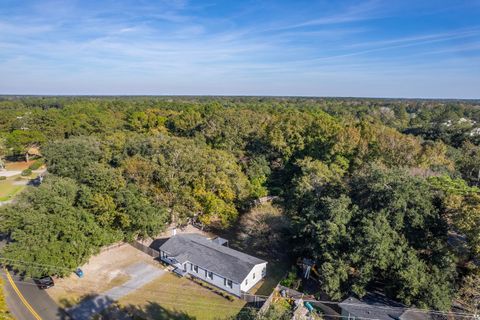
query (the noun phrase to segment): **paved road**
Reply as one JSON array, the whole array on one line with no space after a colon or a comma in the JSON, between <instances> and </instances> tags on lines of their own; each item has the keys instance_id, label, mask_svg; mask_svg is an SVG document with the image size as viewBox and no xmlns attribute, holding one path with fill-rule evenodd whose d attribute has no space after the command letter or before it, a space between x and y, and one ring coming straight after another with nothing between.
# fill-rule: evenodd
<instances>
[{"instance_id":1,"label":"paved road","mask_svg":"<svg viewBox=\"0 0 480 320\"><path fill-rule=\"evenodd\" d=\"M46 320L67 319L62 314L61 310L45 291L38 288L31 279L23 281L12 274L13 281L25 299L34 310L38 314L42 320ZM4 281L4 287L6 294L6 301L10 311L16 320L37 320L31 312L27 308L13 288L2 269L1 274Z\"/></svg>"},{"instance_id":2,"label":"paved road","mask_svg":"<svg viewBox=\"0 0 480 320\"><path fill-rule=\"evenodd\" d=\"M19 170L0 170L0 176L10 177L14 176L19 175L23 172Z\"/></svg>"},{"instance_id":3,"label":"paved road","mask_svg":"<svg viewBox=\"0 0 480 320\"><path fill-rule=\"evenodd\" d=\"M88 320L95 314L105 310L117 300L126 295L140 288L166 272L164 270L157 268L145 263L138 263L126 269L126 273L132 278L122 285L113 288L107 291L102 294L83 301L79 304L67 310L69 315L76 320Z\"/></svg>"}]
</instances>

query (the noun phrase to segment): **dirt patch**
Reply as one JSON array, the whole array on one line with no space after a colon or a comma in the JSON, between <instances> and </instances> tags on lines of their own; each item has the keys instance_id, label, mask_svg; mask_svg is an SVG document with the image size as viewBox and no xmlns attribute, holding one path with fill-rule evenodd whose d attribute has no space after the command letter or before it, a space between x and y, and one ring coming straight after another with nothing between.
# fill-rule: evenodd
<instances>
[{"instance_id":1,"label":"dirt patch","mask_svg":"<svg viewBox=\"0 0 480 320\"><path fill-rule=\"evenodd\" d=\"M111 289L106 291L102 294L95 296L91 295L72 308L67 309L68 314L74 319L82 320L91 319L96 314L102 312L110 307L115 301L124 296L135 292L140 288L152 281L154 279L164 275L167 271L155 267L147 263L141 262L131 266L124 270L132 279L123 284L116 286Z\"/></svg>"},{"instance_id":2,"label":"dirt patch","mask_svg":"<svg viewBox=\"0 0 480 320\"><path fill-rule=\"evenodd\" d=\"M23 161L17 162L6 162L5 165L5 169L10 171L22 171L30 167L35 161L36 160L31 160L27 162Z\"/></svg>"},{"instance_id":3,"label":"dirt patch","mask_svg":"<svg viewBox=\"0 0 480 320\"><path fill-rule=\"evenodd\" d=\"M64 307L68 307L77 304L84 296L100 294L114 288L122 285L131 279L128 272L128 268L141 262L160 268L159 263L149 256L127 244L123 244L102 252L91 258L87 264L81 267L84 273L83 279L73 274L63 279L55 279L55 286L47 290L48 294L59 304Z\"/></svg>"}]
</instances>

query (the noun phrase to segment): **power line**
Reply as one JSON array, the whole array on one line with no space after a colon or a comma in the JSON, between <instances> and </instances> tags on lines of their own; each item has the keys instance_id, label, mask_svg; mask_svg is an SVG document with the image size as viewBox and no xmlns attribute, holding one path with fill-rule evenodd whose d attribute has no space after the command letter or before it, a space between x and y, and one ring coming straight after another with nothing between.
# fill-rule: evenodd
<instances>
[{"instance_id":1,"label":"power line","mask_svg":"<svg viewBox=\"0 0 480 320\"><path fill-rule=\"evenodd\" d=\"M402 310L416 310L414 311L425 313L425 312L434 313L445 315L452 315L452 314L463 317L475 317L471 314L458 313L452 312L438 312L419 309L397 307ZM83 290L79 288L72 288L67 286L56 284L57 287L63 288L72 291L87 293L92 292L85 289ZM302 298L303 301L308 302L330 304L339 304L338 302L304 299ZM174 294L169 291L161 290L150 290L145 288L141 290L145 292L155 293L159 293ZM116 287L123 287L129 289L137 290L142 289L137 287L131 287L123 284ZM208 304L211 305L230 308L232 306L228 304ZM163 287L184 288L184 286L167 284ZM28 285L37 286L33 283L22 281L16 280L15 282L19 283L23 283ZM343 305L358 306L366 306L362 304L349 303L343 303ZM375 308L385 309L390 310L396 308L396 307L384 307L376 306ZM266 296L260 295L244 294L253 297L268 297ZM289 300L294 298L282 297L276 297L281 299L285 299ZM87 281L82 282L92 283L93 281ZM199 287L197 291L203 291ZM190 291L195 288L189 288ZM114 294L108 296L115 296ZM187 300L188 303L192 301ZM370 318L364 318L367 319L372 319Z\"/></svg>"},{"instance_id":2,"label":"power line","mask_svg":"<svg viewBox=\"0 0 480 320\"><path fill-rule=\"evenodd\" d=\"M84 279L79 280L83 283L98 284L98 281ZM183 288L185 287L181 285L176 285L168 284L167 286ZM204 289L200 288L189 288L189 290L204 291ZM129 289L134 289L137 287L131 287L124 285L118 285ZM26 281L18 280L16 280L20 283L22 283L21 282L35 285L31 283ZM40 280L40 278L33 278L33 277L30 279L35 280ZM35 266L31 266L34 268L39 268L41 267ZM20 263L16 264L19 265L23 265ZM55 286L61 286L59 285L55 284L57 285ZM169 271L164 271L167 272Z\"/></svg>"},{"instance_id":3,"label":"power line","mask_svg":"<svg viewBox=\"0 0 480 320\"><path fill-rule=\"evenodd\" d=\"M441 315L454 315L466 317L475 317L475 315L469 313L453 312L446 312L438 311L430 309L421 309L405 307L375 306L375 308L382 309L390 310L395 309L399 309L405 311L410 310L415 312L436 314ZM324 300L304 299L302 300L315 303L332 304L338 305L342 302L337 302ZM266 299L269 297L265 295L258 295L245 293L244 295L254 297L262 298ZM344 305L356 306L365 307L365 304L351 303L341 303ZM29 262L19 260L9 259L10 260L29 264ZM139 289L123 285L118 286L133 289ZM153 292L160 292L162 291L156 290L146 290ZM285 297L278 297L284 299L292 299ZM31 266L35 268L40 268L37 266ZM83 280L83 282L88 282L88 280ZM45 265L43 266L48 266L55 267L50 265ZM35 265L42 265L37 263ZM199 291L203 289L198 288ZM168 285L174 287L174 285ZM181 287L180 285L176 287ZM194 288L190 288L190 290Z\"/></svg>"},{"instance_id":4,"label":"power line","mask_svg":"<svg viewBox=\"0 0 480 320\"><path fill-rule=\"evenodd\" d=\"M422 313L427 313L439 315L454 315L464 317L472 318L476 318L478 316L470 313L454 312L447 312L439 311L431 309L422 309L407 307L379 306L371 306L371 308L375 308L388 310L392 310L399 309L405 311L412 311ZM304 302L309 302L327 304L339 305L339 304L352 306L365 307L365 304L353 303L347 303L324 300L306 299L301 298ZM0 258L0 260L4 260L16 262L21 265L29 265L34 268L39 268L42 266L57 268L57 266L50 265L46 264L42 264L20 260L5 258ZM257 297L259 298L268 299L269 296L244 293L245 296ZM139 288L122 285L116 287L123 287L137 290ZM163 292L158 290L150 290L144 289L144 291L151 292ZM63 267L58 268L71 271L71 269ZM294 298L282 297L277 298L284 299L292 299ZM38 278L31 278L35 280L38 280ZM173 284L169 286L175 287ZM88 280L84 281L82 282L88 282ZM33 263L36 266L32 266ZM181 285L176 287L182 287ZM194 288L190 288L190 290ZM197 290L201 290L200 288Z\"/></svg>"},{"instance_id":5,"label":"power line","mask_svg":"<svg viewBox=\"0 0 480 320\"><path fill-rule=\"evenodd\" d=\"M75 288L71 288L67 286L55 284L55 287L65 288L67 292L70 291L85 293L87 296L93 292L87 289ZM190 300L186 300L178 299L174 292L163 290L154 290L142 289L141 291L145 292L156 293L164 293L168 295L175 295L175 301L182 301L193 302ZM112 297L123 298L131 293L125 295L119 294L108 294L105 292L103 293L97 294L98 298L104 296L105 298ZM38 287L35 283L24 281L14 280L14 283L21 284ZM231 308L232 306L227 303L222 304L216 303L208 303L209 306L213 306L226 307ZM114 288L120 287L129 289L129 288L138 290L142 288L131 287L120 285ZM144 296L146 295L141 295Z\"/></svg>"},{"instance_id":6,"label":"power line","mask_svg":"<svg viewBox=\"0 0 480 320\"><path fill-rule=\"evenodd\" d=\"M232 306L228 304L211 304L195 303L191 300L180 299L175 295L173 299L175 299L173 303L171 299L164 302L170 304L183 306L187 305L198 307L207 308L211 306L230 309ZM159 290L154 290L142 289L143 292L158 293L165 293L168 295L173 295L175 294L169 291ZM69 286L55 285L59 287L67 289L71 291L80 292L88 294L88 290L84 290L77 288L76 289L68 287ZM475 315L457 314L457 316L468 318L475 318ZM35 284L30 282L22 281L15 280L16 283L23 283L29 285L36 286ZM114 294L110 294L105 297L122 298L122 295ZM359 319L372 320L379 320L375 318L362 317L355 317ZM322 302L316 300L302 299L305 302ZM136 295L145 298L149 298L149 296L142 294L139 295L137 291ZM360 304L349 303L348 305L355 306L365 306ZM335 317L342 318L341 314L340 316L333 315L329 314L327 316L331 317ZM133 288L124 285L120 285L116 287L120 287ZM443 313L442 314L448 315L456 314L455 313ZM281 297L277 298L284 299L291 299L293 298ZM166 286L179 287L184 287L182 286L176 286L168 285ZM338 303L329 301L329 303L338 304ZM176 303L180 301L185 301L182 303ZM141 288L134 288L138 290ZM99 294L100 297L103 294ZM424 312L424 310L418 310Z\"/></svg>"}]
</instances>

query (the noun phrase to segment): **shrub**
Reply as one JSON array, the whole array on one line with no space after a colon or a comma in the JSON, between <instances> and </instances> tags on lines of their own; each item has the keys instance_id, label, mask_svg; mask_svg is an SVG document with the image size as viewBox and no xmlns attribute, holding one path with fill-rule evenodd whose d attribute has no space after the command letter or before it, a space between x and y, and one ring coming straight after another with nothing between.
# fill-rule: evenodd
<instances>
[{"instance_id":1,"label":"shrub","mask_svg":"<svg viewBox=\"0 0 480 320\"><path fill-rule=\"evenodd\" d=\"M5 176L0 176L0 181L5 180L8 178Z\"/></svg>"},{"instance_id":2,"label":"shrub","mask_svg":"<svg viewBox=\"0 0 480 320\"><path fill-rule=\"evenodd\" d=\"M32 169L28 168L28 169L23 170L21 174L23 176L30 176L32 173Z\"/></svg>"},{"instance_id":3,"label":"shrub","mask_svg":"<svg viewBox=\"0 0 480 320\"><path fill-rule=\"evenodd\" d=\"M43 160L45 159L39 159L34 162L34 163L30 165L29 169L33 170L37 170L42 166L43 166L45 161Z\"/></svg>"},{"instance_id":4,"label":"shrub","mask_svg":"<svg viewBox=\"0 0 480 320\"><path fill-rule=\"evenodd\" d=\"M296 267L292 267L291 271L288 274L284 279L280 281L280 284L283 286L291 288L296 289L298 288L300 284L300 280L298 277L298 271Z\"/></svg>"}]
</instances>

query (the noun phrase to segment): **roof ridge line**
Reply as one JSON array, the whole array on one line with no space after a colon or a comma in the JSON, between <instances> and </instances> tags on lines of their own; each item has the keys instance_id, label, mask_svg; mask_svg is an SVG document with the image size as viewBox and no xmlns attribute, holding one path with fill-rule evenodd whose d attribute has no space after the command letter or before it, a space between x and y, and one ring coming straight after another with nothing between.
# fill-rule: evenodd
<instances>
[{"instance_id":1,"label":"roof ridge line","mask_svg":"<svg viewBox=\"0 0 480 320\"><path fill-rule=\"evenodd\" d=\"M245 261L227 252L221 251L219 252L221 252L228 255L228 256L232 257L241 262L249 263L247 262L249 261ZM195 239L190 240L206 248L210 249L215 250L215 248L210 247L205 244L204 244L200 242ZM237 250L226 247L216 244L214 244L220 247L228 248L229 249L239 253L243 254L245 254ZM205 238L205 240L210 241L212 241L207 238Z\"/></svg>"}]
</instances>

